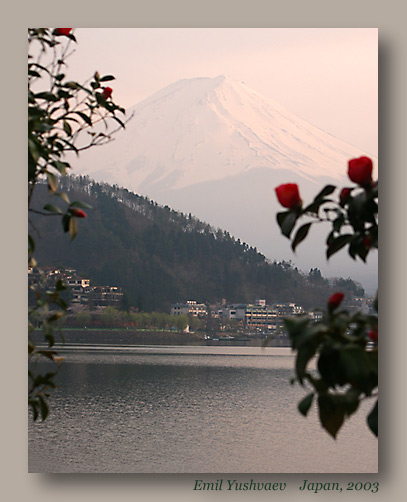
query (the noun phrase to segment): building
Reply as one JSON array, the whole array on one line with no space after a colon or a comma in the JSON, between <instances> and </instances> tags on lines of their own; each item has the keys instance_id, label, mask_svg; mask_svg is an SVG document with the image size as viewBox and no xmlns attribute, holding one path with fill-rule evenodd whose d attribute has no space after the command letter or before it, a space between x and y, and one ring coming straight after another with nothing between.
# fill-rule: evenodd
<instances>
[{"instance_id":1,"label":"building","mask_svg":"<svg viewBox=\"0 0 407 502\"><path fill-rule=\"evenodd\" d=\"M206 316L208 312L206 305L192 300L190 300L183 303L177 303L172 305L171 310L171 315L190 315L196 317L201 317Z\"/></svg>"},{"instance_id":2,"label":"building","mask_svg":"<svg viewBox=\"0 0 407 502\"><path fill-rule=\"evenodd\" d=\"M277 325L277 313L266 305L266 300L256 300L254 304L234 304L223 306L219 312L219 316L223 319L229 320L234 319L241 322L242 325L247 328L254 331L270 331L276 329Z\"/></svg>"},{"instance_id":3,"label":"building","mask_svg":"<svg viewBox=\"0 0 407 502\"><path fill-rule=\"evenodd\" d=\"M119 309L121 306L123 298L123 293L122 288L114 286L94 286L89 290L88 300L89 306L93 308L111 306Z\"/></svg>"},{"instance_id":4,"label":"building","mask_svg":"<svg viewBox=\"0 0 407 502\"><path fill-rule=\"evenodd\" d=\"M74 277L70 277L66 280L67 286L76 289L80 288L85 289L90 287L90 280L86 278L79 277L73 276Z\"/></svg>"},{"instance_id":5,"label":"building","mask_svg":"<svg viewBox=\"0 0 407 502\"><path fill-rule=\"evenodd\" d=\"M276 329L278 325L278 316L277 312L266 305L258 303L254 305L247 305L245 313L245 319L244 323L247 328L254 331L271 331Z\"/></svg>"},{"instance_id":6,"label":"building","mask_svg":"<svg viewBox=\"0 0 407 502\"><path fill-rule=\"evenodd\" d=\"M219 317L221 318L230 320L231 319L235 319L239 321L244 321L245 317L246 309L247 305L245 304L231 304L233 305L228 305L223 307L219 312Z\"/></svg>"},{"instance_id":7,"label":"building","mask_svg":"<svg viewBox=\"0 0 407 502\"><path fill-rule=\"evenodd\" d=\"M112 306L116 308L121 308L123 296L122 288L114 286L91 286L89 278L78 276L75 269L65 269L47 268L36 269L28 268L29 299L29 305L35 305L36 298L35 294L35 290L43 290L53 288L58 280L62 280L67 287L67 289L59 294L68 302L70 309L76 310L85 306L89 308Z\"/></svg>"},{"instance_id":8,"label":"building","mask_svg":"<svg viewBox=\"0 0 407 502\"><path fill-rule=\"evenodd\" d=\"M272 309L276 311L277 312L279 316L291 316L304 314L304 310L303 307L291 302L292 303L276 303L272 304Z\"/></svg>"}]
</instances>

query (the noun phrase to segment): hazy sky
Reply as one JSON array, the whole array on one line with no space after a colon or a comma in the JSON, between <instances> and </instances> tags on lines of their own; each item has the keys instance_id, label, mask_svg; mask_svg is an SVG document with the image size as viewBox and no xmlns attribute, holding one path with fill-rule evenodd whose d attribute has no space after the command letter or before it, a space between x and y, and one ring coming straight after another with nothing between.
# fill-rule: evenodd
<instances>
[{"instance_id":1,"label":"hazy sky","mask_svg":"<svg viewBox=\"0 0 407 502\"><path fill-rule=\"evenodd\" d=\"M314 29L234 28L79 28L74 31L78 42L76 53L69 59L69 77L83 81L96 70L103 74L115 74L116 80L109 84L114 90L115 101L125 107L129 107L170 83L183 78L210 77L225 74L244 82L255 91L278 102L301 117L372 155L377 156L378 100L378 30L374 28L353 29L331 28Z\"/></svg>"}]
</instances>

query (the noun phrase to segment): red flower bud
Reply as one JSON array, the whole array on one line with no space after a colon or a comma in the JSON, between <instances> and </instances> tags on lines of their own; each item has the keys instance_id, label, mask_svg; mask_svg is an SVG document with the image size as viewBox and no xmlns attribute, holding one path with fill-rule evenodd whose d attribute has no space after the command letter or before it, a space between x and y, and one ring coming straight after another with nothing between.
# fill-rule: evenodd
<instances>
[{"instance_id":1,"label":"red flower bud","mask_svg":"<svg viewBox=\"0 0 407 502\"><path fill-rule=\"evenodd\" d=\"M351 193L352 188L343 188L340 193L339 200L340 198L340 204L343 205L349 200Z\"/></svg>"},{"instance_id":2,"label":"red flower bud","mask_svg":"<svg viewBox=\"0 0 407 502\"><path fill-rule=\"evenodd\" d=\"M105 87L103 90L102 94L105 99L108 99L112 94L113 90L109 87Z\"/></svg>"},{"instance_id":3,"label":"red flower bud","mask_svg":"<svg viewBox=\"0 0 407 502\"><path fill-rule=\"evenodd\" d=\"M288 184L283 184L275 188L276 194L279 202L282 206L287 208L292 209L296 207L300 207L302 205L302 201L299 195L299 190L297 184L287 183Z\"/></svg>"},{"instance_id":4,"label":"red flower bud","mask_svg":"<svg viewBox=\"0 0 407 502\"><path fill-rule=\"evenodd\" d=\"M373 166L372 161L370 158L362 156L363 157L352 159L348 162L348 175L351 180L352 181L362 186L370 185L372 181L372 174Z\"/></svg>"},{"instance_id":5,"label":"red flower bud","mask_svg":"<svg viewBox=\"0 0 407 502\"><path fill-rule=\"evenodd\" d=\"M369 331L368 335L369 339L375 343L377 343L378 339L378 331L374 329L373 329Z\"/></svg>"},{"instance_id":6,"label":"red flower bud","mask_svg":"<svg viewBox=\"0 0 407 502\"><path fill-rule=\"evenodd\" d=\"M72 30L72 28L56 28L54 32L55 35L65 35L65 36L69 35Z\"/></svg>"},{"instance_id":7,"label":"red flower bud","mask_svg":"<svg viewBox=\"0 0 407 502\"><path fill-rule=\"evenodd\" d=\"M84 211L77 208L74 208L70 211L72 211L73 216L80 218L83 218L87 217L86 213Z\"/></svg>"},{"instance_id":8,"label":"red flower bud","mask_svg":"<svg viewBox=\"0 0 407 502\"><path fill-rule=\"evenodd\" d=\"M365 248L370 249L372 241L370 235L366 235L363 239L363 244Z\"/></svg>"},{"instance_id":9,"label":"red flower bud","mask_svg":"<svg viewBox=\"0 0 407 502\"><path fill-rule=\"evenodd\" d=\"M332 311L338 307L342 302L344 298L344 294L340 292L338 292L333 294L332 294L328 301L328 307L330 311Z\"/></svg>"}]
</instances>

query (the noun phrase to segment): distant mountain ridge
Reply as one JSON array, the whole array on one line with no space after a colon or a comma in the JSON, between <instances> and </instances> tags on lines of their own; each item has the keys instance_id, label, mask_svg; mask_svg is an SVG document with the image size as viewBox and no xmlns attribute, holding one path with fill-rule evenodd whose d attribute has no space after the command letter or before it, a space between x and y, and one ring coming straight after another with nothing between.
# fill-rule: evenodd
<instances>
[{"instance_id":1,"label":"distant mountain ridge","mask_svg":"<svg viewBox=\"0 0 407 502\"><path fill-rule=\"evenodd\" d=\"M71 244L68 235L62 233L59 219L32 215L37 241L36 257L40 265L70 268L91 279L92 285L109 285L123 287L126 298L126 307L133 306L147 311L156 310L168 311L172 303L193 299L202 302L214 303L225 298L229 302L252 302L257 298L265 298L268 303L294 301L308 309L323 305L327 297L338 285L331 285L317 274L305 275L288 263L271 262L251 246L234 238L226 231L214 228L190 215L185 215L121 188L95 182L85 177L66 177L61 180L61 188L68 193L71 200L81 200L92 205L94 209L89 211L87 218L78 222L79 233ZM41 208L47 196L46 185L39 185L35 194L34 207ZM346 280L339 283L350 293L364 294L359 284Z\"/></svg>"}]
</instances>

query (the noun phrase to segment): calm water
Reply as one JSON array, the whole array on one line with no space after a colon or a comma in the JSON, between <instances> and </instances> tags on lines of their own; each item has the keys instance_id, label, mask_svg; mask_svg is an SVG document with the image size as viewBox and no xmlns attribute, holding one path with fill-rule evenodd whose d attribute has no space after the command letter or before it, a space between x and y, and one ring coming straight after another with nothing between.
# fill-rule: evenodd
<instances>
[{"instance_id":1,"label":"calm water","mask_svg":"<svg viewBox=\"0 0 407 502\"><path fill-rule=\"evenodd\" d=\"M365 426L366 408L346 424L335 441L320 429L315 408L306 419L296 411L296 402L306 393L298 385L290 386L294 359L289 348L204 347L67 347L60 351L65 357L59 380L60 386L51 401L52 411L46 422L33 424L29 419L29 472L212 473L375 473L378 467L378 452L377 441Z\"/></svg>"}]
</instances>

